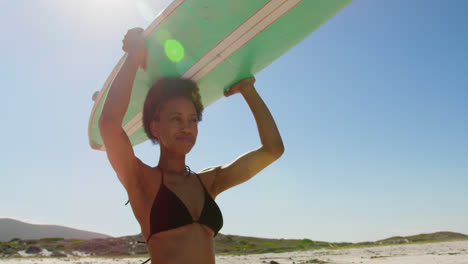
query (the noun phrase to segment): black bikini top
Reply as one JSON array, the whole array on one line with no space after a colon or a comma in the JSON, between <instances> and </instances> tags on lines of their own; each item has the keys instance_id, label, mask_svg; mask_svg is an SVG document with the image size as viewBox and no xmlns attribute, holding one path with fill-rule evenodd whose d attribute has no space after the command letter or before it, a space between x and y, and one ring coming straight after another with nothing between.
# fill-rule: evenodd
<instances>
[{"instance_id":1,"label":"black bikini top","mask_svg":"<svg viewBox=\"0 0 468 264\"><path fill-rule=\"evenodd\" d=\"M169 189L164 185L164 173L162 169L158 167L161 172L161 183L160 188L154 200L150 214L150 235L147 240L148 242L153 234L191 224L195 222L202 224L210 228L214 231L214 237L222 227L223 223L223 220L221 212L218 206L207 191L198 174L195 173L203 188L205 196L203 209L198 220L194 220L183 202Z\"/></svg>"}]
</instances>

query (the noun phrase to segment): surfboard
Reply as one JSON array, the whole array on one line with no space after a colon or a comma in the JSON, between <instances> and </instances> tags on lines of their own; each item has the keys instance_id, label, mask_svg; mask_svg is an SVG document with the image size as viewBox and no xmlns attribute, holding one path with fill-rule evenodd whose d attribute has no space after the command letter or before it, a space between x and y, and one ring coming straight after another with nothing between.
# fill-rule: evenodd
<instances>
[{"instance_id":1,"label":"surfboard","mask_svg":"<svg viewBox=\"0 0 468 264\"><path fill-rule=\"evenodd\" d=\"M239 80L253 76L296 45L349 4L353 0L179 0L174 0L144 31L145 44L148 50L147 71L138 70L134 81L129 105L123 120L122 126L134 146L148 140L142 126L142 110L146 94L158 78L165 76L178 76L194 80L199 86L202 103L205 108L223 96L223 92ZM93 149L105 150L98 126L98 121L109 89L117 73L123 64L127 55L124 55L115 67L99 92L93 95L94 104L88 126L89 143Z\"/></svg>"}]
</instances>

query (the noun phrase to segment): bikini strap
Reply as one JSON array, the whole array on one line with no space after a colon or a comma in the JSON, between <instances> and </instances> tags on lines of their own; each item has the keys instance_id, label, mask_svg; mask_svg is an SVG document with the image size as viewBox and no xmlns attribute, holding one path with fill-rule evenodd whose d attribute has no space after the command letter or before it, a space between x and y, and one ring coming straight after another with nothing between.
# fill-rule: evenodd
<instances>
[{"instance_id":1,"label":"bikini strap","mask_svg":"<svg viewBox=\"0 0 468 264\"><path fill-rule=\"evenodd\" d=\"M205 191L208 192L205 187L198 174L194 172L193 172L197 177Z\"/></svg>"}]
</instances>

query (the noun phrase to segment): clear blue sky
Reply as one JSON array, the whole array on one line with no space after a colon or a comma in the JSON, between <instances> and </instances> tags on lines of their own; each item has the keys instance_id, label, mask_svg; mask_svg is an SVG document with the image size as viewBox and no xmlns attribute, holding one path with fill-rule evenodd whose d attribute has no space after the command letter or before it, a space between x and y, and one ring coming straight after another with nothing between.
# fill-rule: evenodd
<instances>
[{"instance_id":1,"label":"clear blue sky","mask_svg":"<svg viewBox=\"0 0 468 264\"><path fill-rule=\"evenodd\" d=\"M441 1L419 0L356 0L298 45L257 75L256 88L272 112L284 140L285 152L281 159L245 183L220 194L217 199L225 218L221 233L276 238L306 238L329 241L357 241L376 240L395 235L406 235L445 230L468 234L468 56L468 0ZM88 146L87 130L88 120L93 104L91 97L95 90L99 90L123 53L121 41L127 30L137 26L145 28L150 22L147 17L159 13L169 1L91 0L72 1L52 0L0 0L0 23L2 27L0 69L3 99L0 109L3 114L0 199L0 217L10 217L36 223L64 225L119 236L139 233L140 229L129 207L124 206L127 196L103 152L93 150ZM228 163L240 155L259 146L260 142L252 114L241 95L219 100L204 111L204 119L199 126L199 139L186 160L193 170ZM136 155L154 167L160 151L148 142L135 147Z\"/></svg>"}]
</instances>

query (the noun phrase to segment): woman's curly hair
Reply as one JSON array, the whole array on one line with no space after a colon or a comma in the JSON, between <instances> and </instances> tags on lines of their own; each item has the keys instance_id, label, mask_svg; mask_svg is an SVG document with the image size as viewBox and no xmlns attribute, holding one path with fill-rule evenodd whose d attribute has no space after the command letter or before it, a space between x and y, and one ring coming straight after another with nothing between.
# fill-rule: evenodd
<instances>
[{"instance_id":1,"label":"woman's curly hair","mask_svg":"<svg viewBox=\"0 0 468 264\"><path fill-rule=\"evenodd\" d=\"M163 104L173 98L178 97L183 97L191 100L194 104L197 114L198 121L202 121L202 115L203 107L197 84L192 80L173 77L163 77L154 84L148 92L145 101L143 111L143 124L145 132L148 137L155 145L159 143L157 138L151 133L150 124L152 120L160 118L158 113L157 113Z\"/></svg>"}]
</instances>

